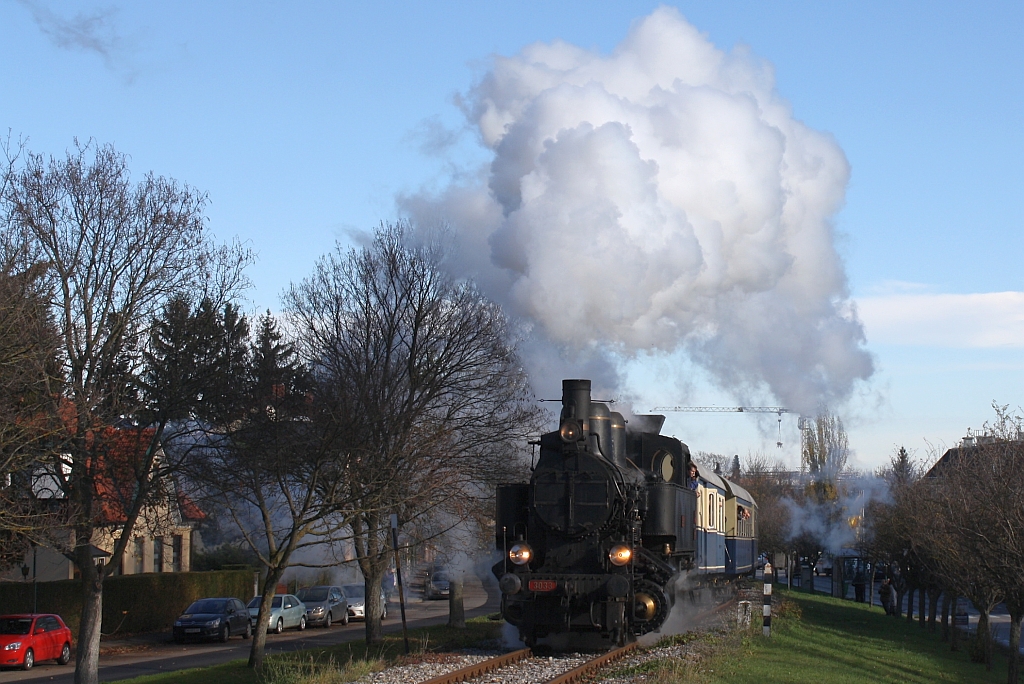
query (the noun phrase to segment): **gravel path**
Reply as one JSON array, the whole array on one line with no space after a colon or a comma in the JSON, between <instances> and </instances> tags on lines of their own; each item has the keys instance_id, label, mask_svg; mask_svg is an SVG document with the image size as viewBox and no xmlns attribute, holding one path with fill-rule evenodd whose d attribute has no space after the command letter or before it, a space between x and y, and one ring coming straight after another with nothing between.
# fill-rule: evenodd
<instances>
[{"instance_id":1,"label":"gravel path","mask_svg":"<svg viewBox=\"0 0 1024 684\"><path fill-rule=\"evenodd\" d=\"M392 667L359 679L357 684L418 684L430 679L502 654L498 651L490 652L479 651L468 654L438 654L427 661ZM545 657L536 657L525 659L484 675L471 681L475 684L542 684L558 675L581 665L594 656L577 653L563 653Z\"/></svg>"}]
</instances>

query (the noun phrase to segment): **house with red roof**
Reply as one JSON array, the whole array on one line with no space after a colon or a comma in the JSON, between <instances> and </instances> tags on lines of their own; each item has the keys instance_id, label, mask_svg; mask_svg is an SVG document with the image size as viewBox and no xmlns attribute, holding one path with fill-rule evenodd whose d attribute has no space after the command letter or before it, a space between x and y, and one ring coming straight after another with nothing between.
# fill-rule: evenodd
<instances>
[{"instance_id":1,"label":"house with red roof","mask_svg":"<svg viewBox=\"0 0 1024 684\"><path fill-rule=\"evenodd\" d=\"M136 487L136 470L153 444L153 430L149 428L121 427L104 427L89 435L91 457L85 466L91 469L94 486L93 511L97 525L91 541L97 563L109 561L116 541L120 538ZM193 531L207 515L168 477L143 509L132 533L132 537L114 574L136 574L152 572L188 572L191 568ZM73 579L77 572L74 564L65 554L73 544L73 532L68 530L68 547L63 549L38 546L27 553L23 566L13 568L0 578L7 581L47 581ZM43 499L63 499L63 490L57 473L38 472L33 483L34 496ZM65 474L70 473L71 463L62 465ZM163 457L162 450L156 456L158 463Z\"/></svg>"}]
</instances>

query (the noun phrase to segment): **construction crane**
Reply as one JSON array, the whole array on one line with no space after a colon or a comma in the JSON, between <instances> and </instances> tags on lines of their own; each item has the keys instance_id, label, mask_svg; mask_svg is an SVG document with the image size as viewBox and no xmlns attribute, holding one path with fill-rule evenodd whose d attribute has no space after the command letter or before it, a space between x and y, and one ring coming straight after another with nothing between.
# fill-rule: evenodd
<instances>
[{"instance_id":1,"label":"construction crane","mask_svg":"<svg viewBox=\"0 0 1024 684\"><path fill-rule=\"evenodd\" d=\"M777 447L782 448L781 424L782 418L782 414L791 412L788 408L780 407L730 407L708 406L676 406L672 407L657 407L652 410L655 412L685 412L708 413L773 413L778 415L779 438L777 442Z\"/></svg>"}]
</instances>

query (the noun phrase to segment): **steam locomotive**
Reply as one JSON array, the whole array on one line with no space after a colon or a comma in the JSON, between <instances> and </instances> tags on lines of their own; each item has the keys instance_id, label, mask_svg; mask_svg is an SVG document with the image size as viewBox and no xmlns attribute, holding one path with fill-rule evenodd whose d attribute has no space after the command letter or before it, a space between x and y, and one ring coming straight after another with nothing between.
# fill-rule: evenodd
<instances>
[{"instance_id":1,"label":"steam locomotive","mask_svg":"<svg viewBox=\"0 0 1024 684\"><path fill-rule=\"evenodd\" d=\"M592 401L590 380L564 380L559 430L540 436L540 454L528 484L508 484L497 487L495 544L504 558L491 569L500 582L503 619L518 628L521 640L531 646L545 636L572 633L592 633L619 643L659 628L668 616L685 572L687 588L753 572L757 552L755 502L746 490L692 461L688 447L677 439L660 434L665 416L635 416L628 427L623 415L610 411L606 404Z\"/></svg>"}]
</instances>

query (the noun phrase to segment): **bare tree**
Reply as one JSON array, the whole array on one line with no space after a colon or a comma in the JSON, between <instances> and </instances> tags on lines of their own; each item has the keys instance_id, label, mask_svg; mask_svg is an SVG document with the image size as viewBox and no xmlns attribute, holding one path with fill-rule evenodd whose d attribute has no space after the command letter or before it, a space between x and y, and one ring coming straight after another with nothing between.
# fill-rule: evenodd
<instances>
[{"instance_id":1,"label":"bare tree","mask_svg":"<svg viewBox=\"0 0 1024 684\"><path fill-rule=\"evenodd\" d=\"M212 422L205 448L189 461L188 473L195 497L215 501L228 513L265 572L260 592L261 600L248 666L259 670L263 665L272 601L276 588L297 551L337 541L347 519L344 511L351 507L346 498L346 464L339 454L342 422L332 413L332 403L311 384L308 374L297 362L293 347L283 336L269 312L258 320L256 335L245 359L244 370L235 376L237 391L230 403L234 419L228 425Z\"/></svg>"},{"instance_id":2,"label":"bare tree","mask_svg":"<svg viewBox=\"0 0 1024 684\"><path fill-rule=\"evenodd\" d=\"M10 261L0 266L0 479L0 568L20 562L29 545L47 542L60 519L60 511L36 499L32 490L33 476L55 447L60 430L56 407L60 385L58 369L58 335L46 305L45 293L40 286L45 270L45 264L35 264L24 271L16 272L17 264Z\"/></svg>"},{"instance_id":3,"label":"bare tree","mask_svg":"<svg viewBox=\"0 0 1024 684\"><path fill-rule=\"evenodd\" d=\"M822 409L814 419L805 419L802 435L801 457L803 465L815 480L835 484L838 477L846 467L849 455L849 447L848 438L841 419L827 409Z\"/></svg>"},{"instance_id":4,"label":"bare tree","mask_svg":"<svg viewBox=\"0 0 1024 684\"><path fill-rule=\"evenodd\" d=\"M119 564L139 515L161 483L162 472L158 454L170 416L151 403L145 406L137 385L150 326L168 299L206 294L217 306L231 297L244 283L242 270L249 260L248 252L235 246L219 247L212 243L203 216L205 197L193 188L150 174L133 183L124 156L110 147L76 143L75 148L59 159L30 154L12 176L3 196L3 222L24 241L33 257L47 265L45 288L60 336L65 423L63 446L49 469L73 518L74 547L72 555L83 579L83 608L76 660L76 683L97 683L103 579ZM97 484L104 478L125 474L123 463L116 474L104 470L112 465L103 456L105 430L116 425L139 433L141 455L131 463L132 488L109 564L96 566L91 544L102 516ZM154 423L140 426L136 418L146 408Z\"/></svg>"},{"instance_id":5,"label":"bare tree","mask_svg":"<svg viewBox=\"0 0 1024 684\"><path fill-rule=\"evenodd\" d=\"M790 551L792 547L788 539L789 519L790 509L784 504L784 500L792 496L793 486L785 464L780 460L772 460L763 451L747 454L746 467L737 482L748 490L755 500L757 507L757 533L759 549L770 553Z\"/></svg>"},{"instance_id":6,"label":"bare tree","mask_svg":"<svg viewBox=\"0 0 1024 684\"><path fill-rule=\"evenodd\" d=\"M997 601L1005 601L1010 617L1010 660L1008 682L1018 682L1021 622L1024 617L1024 463L1024 443L1021 439L1024 420L1006 407L993 404L997 420L986 424L983 434L974 443L949 451L933 471L941 483L936 492L945 518L944 524L954 536L953 543L943 550L959 560L968 580L964 591L981 614L978 633L985 648L986 665L991 668L991 640L988 634L988 614Z\"/></svg>"},{"instance_id":7,"label":"bare tree","mask_svg":"<svg viewBox=\"0 0 1024 684\"><path fill-rule=\"evenodd\" d=\"M923 533L921 543L929 548L934 561L959 593L969 598L980 613L978 633L987 666L991 667L992 650L989 629L989 613L998 602L1005 601L1011 616L1011 648L1019 648L1021 620L1024 616L1024 574L1018 564L1024 562L1020 540L1024 532L1024 445L1018 438L1020 422L1005 413L1005 407L996 407L1000 422L1013 430L989 435L978 443L948 450L925 479L922 500ZM1019 667L1018 658L1011 658L1009 682L1017 681Z\"/></svg>"},{"instance_id":8,"label":"bare tree","mask_svg":"<svg viewBox=\"0 0 1024 684\"><path fill-rule=\"evenodd\" d=\"M492 495L488 484L503 476L516 461L511 455L536 425L536 411L530 405L527 379L517 357L509 326L499 307L485 299L470 283L454 281L440 269L442 253L437 245L407 246L403 225L382 225L370 246L360 250L336 251L319 260L314 274L290 290L286 305L304 357L323 393L332 388L331 403L346 432L343 460L352 507L347 520L366 587L366 636L369 644L382 639L380 583L392 556L389 542L389 515L396 514L401 525L442 514L458 521L467 517Z\"/></svg>"}]
</instances>

